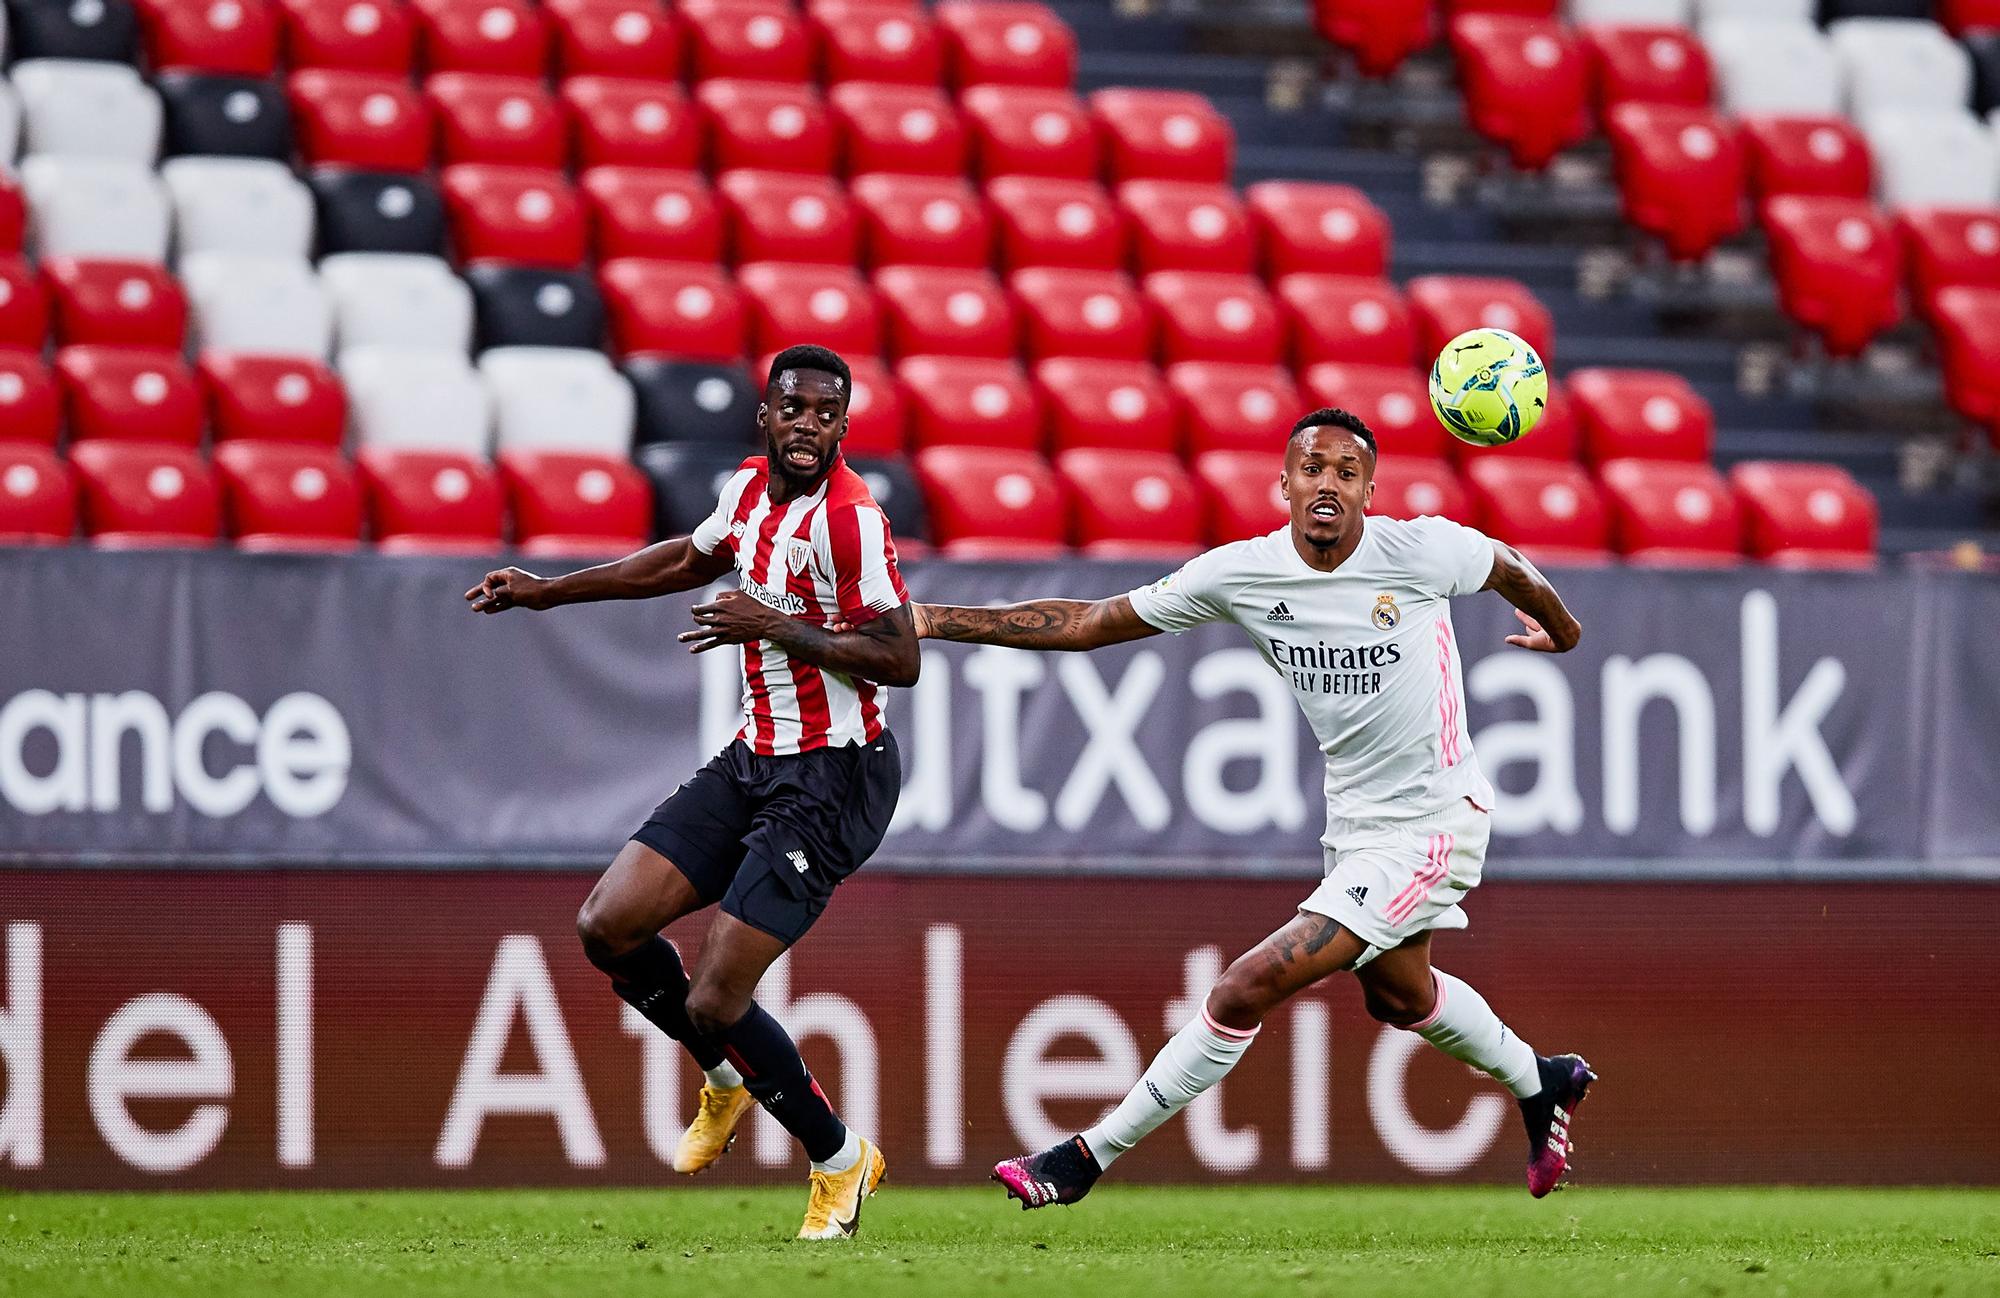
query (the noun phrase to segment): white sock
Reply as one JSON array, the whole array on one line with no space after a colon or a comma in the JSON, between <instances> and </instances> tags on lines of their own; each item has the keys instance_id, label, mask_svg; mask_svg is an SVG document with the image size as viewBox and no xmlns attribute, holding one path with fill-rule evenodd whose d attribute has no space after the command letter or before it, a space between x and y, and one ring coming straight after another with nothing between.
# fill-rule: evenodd
<instances>
[{"instance_id":1,"label":"white sock","mask_svg":"<svg viewBox=\"0 0 2000 1298\"><path fill-rule=\"evenodd\" d=\"M1081 1135L1100 1168L1108 1168L1115 1159L1221 1079L1235 1066L1254 1038L1257 1030L1243 1031L1216 1025L1204 1006L1198 1016L1167 1042L1137 1084L1107 1117Z\"/></svg>"},{"instance_id":2,"label":"white sock","mask_svg":"<svg viewBox=\"0 0 2000 1298\"><path fill-rule=\"evenodd\" d=\"M834 1156L823 1162L814 1161L810 1165L815 1172L840 1173L852 1169L861 1157L861 1139L849 1128L843 1145Z\"/></svg>"},{"instance_id":3,"label":"white sock","mask_svg":"<svg viewBox=\"0 0 2000 1298\"><path fill-rule=\"evenodd\" d=\"M1474 988L1454 976L1432 968L1437 1001L1430 1016L1409 1028L1446 1054L1488 1074L1503 1083L1516 1097L1525 1098L1540 1092L1541 1083L1534 1050L1503 1023Z\"/></svg>"},{"instance_id":4,"label":"white sock","mask_svg":"<svg viewBox=\"0 0 2000 1298\"><path fill-rule=\"evenodd\" d=\"M745 1082L736 1067L726 1060L714 1068L705 1070L705 1079L710 1086L722 1089L741 1087Z\"/></svg>"}]
</instances>

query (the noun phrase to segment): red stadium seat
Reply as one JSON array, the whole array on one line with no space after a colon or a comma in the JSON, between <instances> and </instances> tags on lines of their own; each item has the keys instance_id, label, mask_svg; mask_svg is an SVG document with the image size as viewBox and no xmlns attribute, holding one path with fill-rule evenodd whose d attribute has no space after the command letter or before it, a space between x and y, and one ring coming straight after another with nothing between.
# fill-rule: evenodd
<instances>
[{"instance_id":1,"label":"red stadium seat","mask_svg":"<svg viewBox=\"0 0 2000 1298\"><path fill-rule=\"evenodd\" d=\"M1106 191L1094 181L1036 176L1002 176L988 182L985 191L998 227L1000 264L1011 271L1034 266L1118 270L1126 265L1125 219Z\"/></svg>"},{"instance_id":2,"label":"red stadium seat","mask_svg":"<svg viewBox=\"0 0 2000 1298\"><path fill-rule=\"evenodd\" d=\"M986 85L963 91L958 102L971 135L975 174L984 179L1017 175L1046 176L1095 180L1099 171L1100 148L1096 121L1072 92L1058 89Z\"/></svg>"},{"instance_id":3,"label":"red stadium seat","mask_svg":"<svg viewBox=\"0 0 2000 1298\"><path fill-rule=\"evenodd\" d=\"M1553 364L1554 327L1552 317L1526 286L1513 279L1438 275L1415 278L1405 285L1418 329L1419 356L1435 357L1449 340L1467 330L1484 327L1499 328L1515 332L1535 348L1547 366Z\"/></svg>"},{"instance_id":4,"label":"red stadium seat","mask_svg":"<svg viewBox=\"0 0 2000 1298\"><path fill-rule=\"evenodd\" d=\"M40 265L52 304L56 339L59 344L98 343L179 350L185 338L187 304L179 284L158 262L58 257L45 258Z\"/></svg>"},{"instance_id":5,"label":"red stadium seat","mask_svg":"<svg viewBox=\"0 0 2000 1298\"><path fill-rule=\"evenodd\" d=\"M1270 281L1295 272L1380 276L1386 274L1391 235L1388 220L1363 192L1350 186L1301 182L1267 181L1250 185L1243 194L1256 239L1260 269Z\"/></svg>"},{"instance_id":6,"label":"red stadium seat","mask_svg":"<svg viewBox=\"0 0 2000 1298\"><path fill-rule=\"evenodd\" d=\"M345 391L336 375L321 362L295 357L210 351L203 352L196 367L206 399L206 409L216 443L233 440L294 441L338 447L342 440L346 417Z\"/></svg>"},{"instance_id":7,"label":"red stadium seat","mask_svg":"<svg viewBox=\"0 0 2000 1298\"><path fill-rule=\"evenodd\" d=\"M853 383L848 408L849 430L842 445L843 453L851 457L880 457L901 456L906 449L908 412L899 384L886 366L871 357L848 358ZM759 366L761 372L768 373L768 361Z\"/></svg>"},{"instance_id":8,"label":"red stadium seat","mask_svg":"<svg viewBox=\"0 0 2000 1298\"><path fill-rule=\"evenodd\" d=\"M2000 288L1952 287L1937 291L1932 297L1930 309L1944 377L1945 394L1952 407L1967 418L1988 426L1989 431L2000 430Z\"/></svg>"},{"instance_id":9,"label":"red stadium seat","mask_svg":"<svg viewBox=\"0 0 2000 1298\"><path fill-rule=\"evenodd\" d=\"M1707 462L1713 450L1714 420L1707 403L1681 375L1667 371L1628 369L1583 368L1569 373L1566 387L1581 420L1584 458L1596 464L1620 458Z\"/></svg>"},{"instance_id":10,"label":"red stadium seat","mask_svg":"<svg viewBox=\"0 0 2000 1298\"><path fill-rule=\"evenodd\" d=\"M103 547L206 546L215 543L221 528L220 496L209 467L190 446L105 440L76 444L68 457L80 488L80 512L84 533Z\"/></svg>"},{"instance_id":11,"label":"red stadium seat","mask_svg":"<svg viewBox=\"0 0 2000 1298\"><path fill-rule=\"evenodd\" d=\"M911 447L958 445L998 447L1038 452L1044 444L1041 404L1033 386L1017 364L1010 360L949 357L912 357L896 364L896 374L906 394L910 410Z\"/></svg>"},{"instance_id":12,"label":"red stadium seat","mask_svg":"<svg viewBox=\"0 0 2000 1298\"><path fill-rule=\"evenodd\" d=\"M948 48L951 80L959 87L998 84L1067 88L1074 83L1077 64L1077 41L1067 25L1044 4L994 0L969 3L964 0L946 0L933 13Z\"/></svg>"},{"instance_id":13,"label":"red stadium seat","mask_svg":"<svg viewBox=\"0 0 2000 1298\"><path fill-rule=\"evenodd\" d=\"M1195 456L1192 465L1197 487L1202 499L1205 531L1210 544L1218 545L1262 535L1287 524L1288 509L1278 482L1283 465L1283 451L1276 446L1263 449L1212 450Z\"/></svg>"},{"instance_id":14,"label":"red stadium seat","mask_svg":"<svg viewBox=\"0 0 2000 1298\"><path fill-rule=\"evenodd\" d=\"M1941 0L1936 6L1936 19L1955 36L1964 36L1968 31L2000 27L2000 0Z\"/></svg>"},{"instance_id":15,"label":"red stadium seat","mask_svg":"<svg viewBox=\"0 0 2000 1298\"><path fill-rule=\"evenodd\" d=\"M1177 406L1160 373L1147 362L1081 358L1057 358L1038 362L1032 372L1046 412L1050 444L1057 453L1075 447L1116 448L1170 454L1177 453L1181 443Z\"/></svg>"},{"instance_id":16,"label":"red stadium seat","mask_svg":"<svg viewBox=\"0 0 2000 1298\"><path fill-rule=\"evenodd\" d=\"M1570 32L1552 20L1501 14L1468 14L1453 19L1448 27L1471 124L1480 134L1506 147L1516 168L1536 170L1546 167L1560 151L1589 134L1587 59Z\"/></svg>"},{"instance_id":17,"label":"red stadium seat","mask_svg":"<svg viewBox=\"0 0 2000 1298\"><path fill-rule=\"evenodd\" d=\"M1163 363L1196 360L1230 361L1254 364L1276 364L1284 357L1285 335L1278 308L1259 280L1251 276L1189 271L1162 271L1145 276L1140 284L1160 323L1160 354Z\"/></svg>"},{"instance_id":18,"label":"red stadium seat","mask_svg":"<svg viewBox=\"0 0 2000 1298\"><path fill-rule=\"evenodd\" d=\"M687 30L691 76L697 81L715 78L753 78L773 81L806 82L813 75L814 53L810 33L794 8L781 0L680 0L678 10Z\"/></svg>"},{"instance_id":19,"label":"red stadium seat","mask_svg":"<svg viewBox=\"0 0 2000 1298\"><path fill-rule=\"evenodd\" d=\"M561 0L543 7L554 39L556 69L561 77L598 76L671 81L680 77L682 35L678 21L655 0Z\"/></svg>"},{"instance_id":20,"label":"red stadium seat","mask_svg":"<svg viewBox=\"0 0 2000 1298\"><path fill-rule=\"evenodd\" d=\"M859 223L842 186L832 178L783 172L740 169L721 173L714 184L725 215L732 259L739 263L756 261L797 262L852 266L859 251Z\"/></svg>"},{"instance_id":21,"label":"red stadium seat","mask_svg":"<svg viewBox=\"0 0 2000 1298\"><path fill-rule=\"evenodd\" d=\"M1112 88L1092 93L1089 103L1107 146L1109 175L1113 182L1149 178L1228 183L1234 160L1234 132L1229 123L1202 95L1179 91Z\"/></svg>"},{"instance_id":22,"label":"red stadium seat","mask_svg":"<svg viewBox=\"0 0 2000 1298\"><path fill-rule=\"evenodd\" d=\"M944 48L929 15L907 4L869 0L822 0L809 8L807 19L821 47L823 78L829 86L845 82L902 83L932 87L944 78Z\"/></svg>"},{"instance_id":23,"label":"red stadium seat","mask_svg":"<svg viewBox=\"0 0 2000 1298\"><path fill-rule=\"evenodd\" d=\"M414 61L416 27L412 12L398 0L284 0L285 58L294 69L325 68L406 75Z\"/></svg>"},{"instance_id":24,"label":"red stadium seat","mask_svg":"<svg viewBox=\"0 0 2000 1298\"><path fill-rule=\"evenodd\" d=\"M586 236L581 203L560 172L547 169L467 163L448 166L439 175L457 258L463 262L494 261L557 268L579 266L586 254Z\"/></svg>"},{"instance_id":25,"label":"red stadium seat","mask_svg":"<svg viewBox=\"0 0 2000 1298\"><path fill-rule=\"evenodd\" d=\"M1481 528L1498 539L1519 547L1537 562L1558 565L1603 563L1608 559L1609 525L1603 502L1588 474L1577 464L1501 455L1473 456L1462 467Z\"/></svg>"},{"instance_id":26,"label":"red stadium seat","mask_svg":"<svg viewBox=\"0 0 2000 1298\"><path fill-rule=\"evenodd\" d=\"M1190 558L1205 541L1199 492L1178 457L1166 451L1078 447L1057 452L1054 466L1069 491L1074 541L1085 555L1104 558Z\"/></svg>"},{"instance_id":27,"label":"red stadium seat","mask_svg":"<svg viewBox=\"0 0 2000 1298\"><path fill-rule=\"evenodd\" d=\"M877 268L896 265L931 265L975 268L987 266L992 238L991 223L977 192L962 178L903 175L879 173L854 177L848 188L861 217L866 263Z\"/></svg>"},{"instance_id":28,"label":"red stadium seat","mask_svg":"<svg viewBox=\"0 0 2000 1298\"><path fill-rule=\"evenodd\" d=\"M561 84L559 92L573 128L578 166L584 168L610 164L693 170L700 164L702 149L701 128L693 107L676 84L625 77L591 75L571 77Z\"/></svg>"},{"instance_id":29,"label":"red stadium seat","mask_svg":"<svg viewBox=\"0 0 2000 1298\"><path fill-rule=\"evenodd\" d=\"M0 255L0 347L40 350L48 334L49 314L48 296L40 279L25 259L17 255Z\"/></svg>"},{"instance_id":30,"label":"red stadium seat","mask_svg":"<svg viewBox=\"0 0 2000 1298\"><path fill-rule=\"evenodd\" d=\"M1852 123L1841 117L1768 115L1741 116L1735 121L1746 164L1748 186L1753 197L1764 199L1781 195L1822 195L1861 199L1869 196L1872 186L1871 154L1865 138Z\"/></svg>"},{"instance_id":31,"label":"red stadium seat","mask_svg":"<svg viewBox=\"0 0 2000 1298\"><path fill-rule=\"evenodd\" d=\"M1276 281L1273 292L1285 320L1294 368L1300 370L1322 361L1409 366L1415 363L1415 330L1409 306L1399 289L1385 279L1356 276L1296 273Z\"/></svg>"},{"instance_id":32,"label":"red stadium seat","mask_svg":"<svg viewBox=\"0 0 2000 1298\"><path fill-rule=\"evenodd\" d=\"M916 452L915 466L927 500L933 537L946 557L1043 558L1061 555L1066 548L1068 510L1063 485L1045 459L1035 451L970 445L930 446Z\"/></svg>"},{"instance_id":33,"label":"red stadium seat","mask_svg":"<svg viewBox=\"0 0 2000 1298\"><path fill-rule=\"evenodd\" d=\"M91 345L65 347L56 352L55 369L62 386L68 431L73 442L101 438L168 443L185 446L198 445L202 429L201 402L195 380L177 351L149 348Z\"/></svg>"},{"instance_id":34,"label":"red stadium seat","mask_svg":"<svg viewBox=\"0 0 2000 1298\"><path fill-rule=\"evenodd\" d=\"M277 64L280 20L269 0L143 0L137 5L147 61L155 71L178 70L259 78L269 76Z\"/></svg>"},{"instance_id":35,"label":"red stadium seat","mask_svg":"<svg viewBox=\"0 0 2000 1298\"><path fill-rule=\"evenodd\" d=\"M1373 491L1367 513L1404 520L1425 516L1442 517L1469 524L1475 519L1469 494L1449 462L1435 457L1384 454L1376 466Z\"/></svg>"},{"instance_id":36,"label":"red stadium seat","mask_svg":"<svg viewBox=\"0 0 2000 1298\"><path fill-rule=\"evenodd\" d=\"M722 223L718 206L699 173L642 167L600 166L583 172L577 185L589 216L593 253L600 262L629 256L696 262L719 261L723 252Z\"/></svg>"},{"instance_id":37,"label":"red stadium seat","mask_svg":"<svg viewBox=\"0 0 2000 1298\"><path fill-rule=\"evenodd\" d=\"M369 71L310 68L293 73L287 85L300 157L310 166L333 165L372 171L416 172L428 169L431 150L431 118L427 102L402 77Z\"/></svg>"},{"instance_id":38,"label":"red stadium seat","mask_svg":"<svg viewBox=\"0 0 2000 1298\"><path fill-rule=\"evenodd\" d=\"M714 264L654 260L640 257L623 257L601 263L599 277L615 348L620 355L645 354L687 359L737 361L746 353L747 313L741 294L728 274Z\"/></svg>"},{"instance_id":39,"label":"red stadium seat","mask_svg":"<svg viewBox=\"0 0 2000 1298\"><path fill-rule=\"evenodd\" d=\"M360 490L351 468L335 448L297 443L234 441L217 446L213 458L221 485L226 528L238 549L253 551L347 551L358 547L362 517Z\"/></svg>"},{"instance_id":40,"label":"red stadium seat","mask_svg":"<svg viewBox=\"0 0 2000 1298\"><path fill-rule=\"evenodd\" d=\"M1088 356L1140 360L1152 357L1153 325L1150 310L1130 279L1121 273L1075 269L1029 268L1009 275L1008 284L1015 297L1023 329L1024 353L1033 360L1055 356Z\"/></svg>"},{"instance_id":41,"label":"red stadium seat","mask_svg":"<svg viewBox=\"0 0 2000 1298\"><path fill-rule=\"evenodd\" d=\"M1177 181L1137 180L1119 185L1116 196L1134 234L1135 271L1142 274L1162 270L1182 270L1247 273L1254 269L1249 217L1230 186Z\"/></svg>"},{"instance_id":42,"label":"red stadium seat","mask_svg":"<svg viewBox=\"0 0 2000 1298\"><path fill-rule=\"evenodd\" d=\"M1956 286L2000 288L2000 207L1951 208L1941 207L1907 207L1897 212L1896 223L1902 248L1907 251L1910 296L1918 312L1929 318L1935 297L1944 288ZM1869 216L1879 221L1871 208Z\"/></svg>"},{"instance_id":43,"label":"red stadium seat","mask_svg":"<svg viewBox=\"0 0 2000 1298\"><path fill-rule=\"evenodd\" d=\"M1436 37L1432 22L1432 5L1426 0L1314 0L1315 19L1318 32L1324 39L1350 52L1363 75L1379 79L1389 77L1407 57L1429 46Z\"/></svg>"},{"instance_id":44,"label":"red stadium seat","mask_svg":"<svg viewBox=\"0 0 2000 1298\"><path fill-rule=\"evenodd\" d=\"M438 124L439 158L446 164L464 162L507 164L551 168L563 167L567 155L565 123L555 101L537 79L489 74L450 72L429 77L424 89Z\"/></svg>"},{"instance_id":45,"label":"red stadium seat","mask_svg":"<svg viewBox=\"0 0 2000 1298\"><path fill-rule=\"evenodd\" d=\"M843 169L848 175L888 172L956 177L965 171L968 148L965 129L952 102L934 86L848 82L831 86L827 98L839 134Z\"/></svg>"},{"instance_id":46,"label":"red stadium seat","mask_svg":"<svg viewBox=\"0 0 2000 1298\"><path fill-rule=\"evenodd\" d=\"M5 429L5 441L15 443L32 442L52 447L57 443L61 420L61 399L56 381L37 351L0 346L0 427Z\"/></svg>"},{"instance_id":47,"label":"red stadium seat","mask_svg":"<svg viewBox=\"0 0 2000 1298\"><path fill-rule=\"evenodd\" d=\"M1825 196L1786 195L1765 202L1762 220L1780 303L1787 316L1817 334L1830 355L1845 357L1858 356L1877 335L1902 319L1900 292L1902 247L1883 215L1866 199ZM1916 292L1920 308L1926 297Z\"/></svg>"},{"instance_id":48,"label":"red stadium seat","mask_svg":"<svg viewBox=\"0 0 2000 1298\"><path fill-rule=\"evenodd\" d=\"M882 328L880 312L871 287L852 268L760 262L742 265L737 273L749 310L752 344L759 353L772 353L794 344L819 343L847 356L880 356Z\"/></svg>"},{"instance_id":49,"label":"red stadium seat","mask_svg":"<svg viewBox=\"0 0 2000 1298\"><path fill-rule=\"evenodd\" d=\"M66 543L76 530L76 489L67 467L47 447L12 441L0 442L0 546Z\"/></svg>"},{"instance_id":50,"label":"red stadium seat","mask_svg":"<svg viewBox=\"0 0 2000 1298\"><path fill-rule=\"evenodd\" d=\"M545 73L546 33L540 9L524 0L418 0L414 5L421 35L424 60L430 71L486 72L541 78Z\"/></svg>"},{"instance_id":51,"label":"red stadium seat","mask_svg":"<svg viewBox=\"0 0 2000 1298\"><path fill-rule=\"evenodd\" d=\"M1306 398L1314 405L1343 408L1361 417L1376 435L1383 456L1435 459L1447 456L1455 443L1431 410L1426 380L1422 374L1409 366L1323 362L1307 368L1301 376Z\"/></svg>"},{"instance_id":52,"label":"red stadium seat","mask_svg":"<svg viewBox=\"0 0 2000 1298\"><path fill-rule=\"evenodd\" d=\"M1731 123L1710 109L1627 102L1610 109L1605 123L1612 145L1625 217L1635 227L1662 240L1670 256L1679 261L1700 260L1718 243L1743 229L1745 174L1742 152Z\"/></svg>"},{"instance_id":53,"label":"red stadium seat","mask_svg":"<svg viewBox=\"0 0 2000 1298\"><path fill-rule=\"evenodd\" d=\"M1016 351L1016 324L1012 302L997 277L985 269L912 266L883 267L872 277L885 312L889 351L899 357L930 355L1010 358Z\"/></svg>"},{"instance_id":54,"label":"red stadium seat","mask_svg":"<svg viewBox=\"0 0 2000 1298\"><path fill-rule=\"evenodd\" d=\"M1566 461L1579 459L1583 440L1582 425L1574 400L1560 381L1552 378L1549 383L1547 403L1540 420L1518 441L1507 446L1505 453L1511 456ZM1454 440L1451 450L1459 462L1487 453L1487 449Z\"/></svg>"},{"instance_id":55,"label":"red stadium seat","mask_svg":"<svg viewBox=\"0 0 2000 1298\"><path fill-rule=\"evenodd\" d=\"M1188 454L1194 457L1214 450L1267 450L1282 446L1296 417L1306 410L1287 370L1281 367L1218 362L1190 361L1167 366L1164 377L1179 406L1179 418Z\"/></svg>"},{"instance_id":56,"label":"red stadium seat","mask_svg":"<svg viewBox=\"0 0 2000 1298\"><path fill-rule=\"evenodd\" d=\"M717 79L700 83L694 93L708 130L710 168L717 172L743 166L821 174L832 171L835 153L833 127L825 109L809 85L777 82Z\"/></svg>"},{"instance_id":57,"label":"red stadium seat","mask_svg":"<svg viewBox=\"0 0 2000 1298\"><path fill-rule=\"evenodd\" d=\"M1594 98L1600 114L1623 102L1707 107L1712 97L1711 72L1706 50L1687 27L1651 25L1588 25L1579 32L1591 65Z\"/></svg>"},{"instance_id":58,"label":"red stadium seat","mask_svg":"<svg viewBox=\"0 0 2000 1298\"><path fill-rule=\"evenodd\" d=\"M11 254L21 250L26 228L26 205L18 183L10 176L0 176L0 254Z\"/></svg>"},{"instance_id":59,"label":"red stadium seat","mask_svg":"<svg viewBox=\"0 0 2000 1298\"><path fill-rule=\"evenodd\" d=\"M651 491L643 472L623 458L579 453L511 451L497 457L498 468L511 505L517 546L525 555L605 557L628 553L647 545L651 523Z\"/></svg>"},{"instance_id":60,"label":"red stadium seat","mask_svg":"<svg viewBox=\"0 0 2000 1298\"><path fill-rule=\"evenodd\" d=\"M1613 543L1628 561L1662 566L1693 567L1731 566L1741 560L1741 518L1736 500L1720 473L1709 463L1624 459L1603 463L1598 474L1610 512Z\"/></svg>"},{"instance_id":61,"label":"red stadium seat","mask_svg":"<svg viewBox=\"0 0 2000 1298\"><path fill-rule=\"evenodd\" d=\"M1737 463L1728 476L1742 510L1746 547L1752 555L1767 562L1796 567L1866 567L1874 564L1878 530L1878 514L1875 500L1846 470L1834 465L1763 461Z\"/></svg>"},{"instance_id":62,"label":"red stadium seat","mask_svg":"<svg viewBox=\"0 0 2000 1298\"><path fill-rule=\"evenodd\" d=\"M369 529L380 550L386 553L485 554L501 549L504 512L502 489L495 470L478 458L458 452L365 448L356 455L356 467L364 492Z\"/></svg>"}]
</instances>

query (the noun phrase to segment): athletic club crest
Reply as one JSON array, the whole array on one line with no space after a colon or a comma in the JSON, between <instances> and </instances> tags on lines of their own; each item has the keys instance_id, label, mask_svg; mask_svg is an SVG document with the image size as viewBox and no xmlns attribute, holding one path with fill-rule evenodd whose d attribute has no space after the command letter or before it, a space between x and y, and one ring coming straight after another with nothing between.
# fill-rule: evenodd
<instances>
[{"instance_id":1,"label":"athletic club crest","mask_svg":"<svg viewBox=\"0 0 2000 1298\"><path fill-rule=\"evenodd\" d=\"M794 539L788 542L787 563L789 571L796 575L804 572L810 563L812 556L812 547L810 541Z\"/></svg>"},{"instance_id":2,"label":"athletic club crest","mask_svg":"<svg viewBox=\"0 0 2000 1298\"><path fill-rule=\"evenodd\" d=\"M1370 618L1378 628L1385 631L1395 629L1400 621L1400 610L1391 594L1385 593L1378 595Z\"/></svg>"}]
</instances>

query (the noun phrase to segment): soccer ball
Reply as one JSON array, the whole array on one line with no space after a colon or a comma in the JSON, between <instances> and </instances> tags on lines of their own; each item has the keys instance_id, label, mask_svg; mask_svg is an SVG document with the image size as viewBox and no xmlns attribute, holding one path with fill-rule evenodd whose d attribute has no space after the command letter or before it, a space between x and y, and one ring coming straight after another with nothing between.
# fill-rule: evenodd
<instances>
[{"instance_id":1,"label":"soccer ball","mask_svg":"<svg viewBox=\"0 0 2000 1298\"><path fill-rule=\"evenodd\" d=\"M1531 430L1545 411L1548 392L1547 375L1541 358L1527 341L1512 332L1496 328L1477 328L1458 335L1445 346L1430 372L1429 397L1438 419L1454 437L1476 446L1495 446L1513 442Z\"/></svg>"}]
</instances>

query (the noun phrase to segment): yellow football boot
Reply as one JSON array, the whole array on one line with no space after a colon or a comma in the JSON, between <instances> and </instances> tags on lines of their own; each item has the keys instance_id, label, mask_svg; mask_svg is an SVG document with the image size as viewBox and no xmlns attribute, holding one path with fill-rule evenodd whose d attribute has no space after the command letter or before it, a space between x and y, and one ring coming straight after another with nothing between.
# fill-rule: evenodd
<instances>
[{"instance_id":1,"label":"yellow football boot","mask_svg":"<svg viewBox=\"0 0 2000 1298\"><path fill-rule=\"evenodd\" d=\"M843 1239L857 1234L863 1201L874 1194L886 1174L886 1161L874 1143L862 1138L860 1157L852 1168L840 1173L813 1171L810 1176L808 1208L798 1239Z\"/></svg>"},{"instance_id":2,"label":"yellow football boot","mask_svg":"<svg viewBox=\"0 0 2000 1298\"><path fill-rule=\"evenodd\" d=\"M673 1160L674 1171L692 1175L705 1170L724 1154L734 1141L739 1120L756 1103L745 1086L719 1087L705 1084L700 1094L698 1113L679 1141Z\"/></svg>"}]
</instances>

